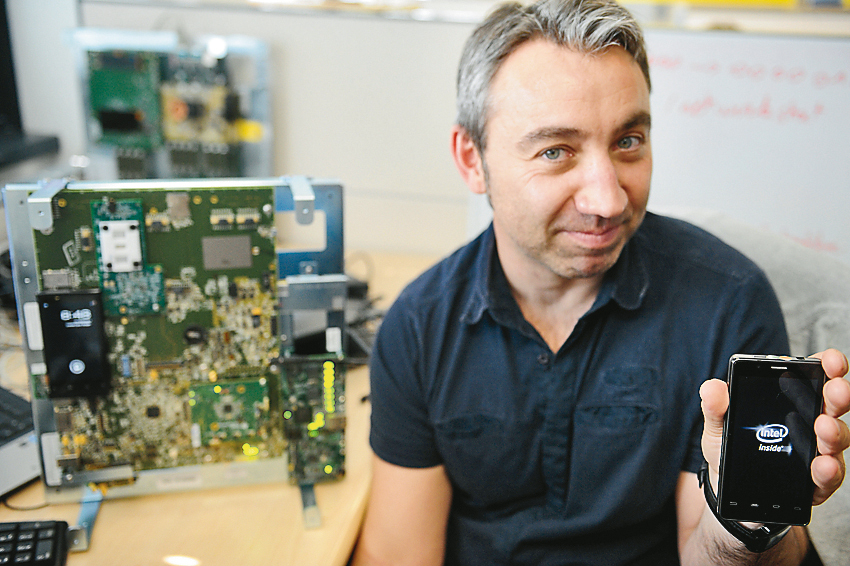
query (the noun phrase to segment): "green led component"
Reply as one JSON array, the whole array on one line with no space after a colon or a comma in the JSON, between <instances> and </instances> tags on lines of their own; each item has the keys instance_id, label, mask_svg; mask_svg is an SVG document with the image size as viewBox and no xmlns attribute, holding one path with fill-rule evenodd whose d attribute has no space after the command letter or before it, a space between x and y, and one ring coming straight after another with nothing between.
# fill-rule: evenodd
<instances>
[{"instance_id":1,"label":"green led component","mask_svg":"<svg viewBox=\"0 0 850 566\"><path fill-rule=\"evenodd\" d=\"M289 442L288 451L292 476L302 481L317 482L344 475L344 430L345 424L344 387L345 367L338 358L330 359L326 356L316 355L284 360L281 369L281 397L284 408L284 429Z\"/></svg>"}]
</instances>

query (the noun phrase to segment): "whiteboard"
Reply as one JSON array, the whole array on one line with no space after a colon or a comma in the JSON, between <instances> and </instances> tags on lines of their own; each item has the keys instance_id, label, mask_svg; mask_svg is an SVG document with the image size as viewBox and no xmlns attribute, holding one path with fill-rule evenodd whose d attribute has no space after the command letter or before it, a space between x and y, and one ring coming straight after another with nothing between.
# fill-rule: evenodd
<instances>
[{"instance_id":1,"label":"whiteboard","mask_svg":"<svg viewBox=\"0 0 850 566\"><path fill-rule=\"evenodd\" d=\"M850 264L850 38L822 38L762 35L746 33L647 29L646 33L652 81L652 143L654 163L649 209L661 212L695 209L719 211L732 218L785 235L813 249L829 252ZM477 234L492 218L485 198L473 197L469 203L469 234Z\"/></svg>"},{"instance_id":2,"label":"whiteboard","mask_svg":"<svg viewBox=\"0 0 850 566\"><path fill-rule=\"evenodd\" d=\"M684 206L721 211L734 218L790 237L809 247L830 252L850 263L850 38L781 37L730 32L698 32L646 30L653 87L651 98L653 119L652 136L654 167L649 209L660 210Z\"/></svg>"}]
</instances>

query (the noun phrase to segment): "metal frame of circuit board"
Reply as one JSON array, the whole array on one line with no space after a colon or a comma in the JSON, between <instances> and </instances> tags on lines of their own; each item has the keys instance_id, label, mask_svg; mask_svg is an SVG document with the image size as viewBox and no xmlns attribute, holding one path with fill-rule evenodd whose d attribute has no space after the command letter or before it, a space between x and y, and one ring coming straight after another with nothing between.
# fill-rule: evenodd
<instances>
[{"instance_id":1,"label":"metal frame of circuit board","mask_svg":"<svg viewBox=\"0 0 850 566\"><path fill-rule=\"evenodd\" d=\"M78 28L72 35L88 136L86 177L90 179L123 179L260 177L270 174L272 133L267 46L260 40L243 36L201 36L189 39L174 32Z\"/></svg>"},{"instance_id":2,"label":"metal frame of circuit board","mask_svg":"<svg viewBox=\"0 0 850 566\"><path fill-rule=\"evenodd\" d=\"M99 484L109 498L250 483L283 481L303 485L340 478L345 470L345 331L346 278L343 269L342 186L335 180L286 177L266 179L76 182L61 180L6 186L3 195L9 231L16 299L30 383L47 500L53 502L82 500L87 485ZM311 224L320 210L325 218L326 241L323 249L302 251L281 248L276 241L276 216L293 213L299 224ZM325 311L328 323L325 351L299 352L292 337L300 310Z\"/></svg>"}]
</instances>

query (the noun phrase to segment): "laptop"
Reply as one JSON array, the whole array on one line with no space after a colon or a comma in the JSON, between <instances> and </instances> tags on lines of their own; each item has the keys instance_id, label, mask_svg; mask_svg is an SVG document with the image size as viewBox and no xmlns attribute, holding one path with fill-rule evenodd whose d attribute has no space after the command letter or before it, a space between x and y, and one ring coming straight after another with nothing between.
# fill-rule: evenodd
<instances>
[{"instance_id":1,"label":"laptop","mask_svg":"<svg viewBox=\"0 0 850 566\"><path fill-rule=\"evenodd\" d=\"M37 442L33 424L33 415L30 403L25 399L0 386L0 497L16 489L40 476L40 467Z\"/></svg>"},{"instance_id":2,"label":"laptop","mask_svg":"<svg viewBox=\"0 0 850 566\"><path fill-rule=\"evenodd\" d=\"M12 130L0 132L0 167L13 164L43 155L57 153L59 147L58 140L55 136L33 135L23 133L19 131Z\"/></svg>"}]
</instances>

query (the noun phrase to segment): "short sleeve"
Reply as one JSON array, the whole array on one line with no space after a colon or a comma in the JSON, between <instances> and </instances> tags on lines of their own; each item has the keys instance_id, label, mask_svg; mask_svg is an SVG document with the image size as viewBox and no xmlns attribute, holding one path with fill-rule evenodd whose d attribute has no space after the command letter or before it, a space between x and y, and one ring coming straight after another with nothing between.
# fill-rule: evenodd
<instances>
[{"instance_id":1,"label":"short sleeve","mask_svg":"<svg viewBox=\"0 0 850 566\"><path fill-rule=\"evenodd\" d=\"M370 362L370 397L372 406L370 440L371 447L377 456L390 463L401 466L419 468L435 466L441 463L429 417L422 371L419 362L422 358L423 342L421 328L417 322L416 311L408 296L402 295L390 309L381 325L374 345Z\"/></svg>"}]
</instances>

